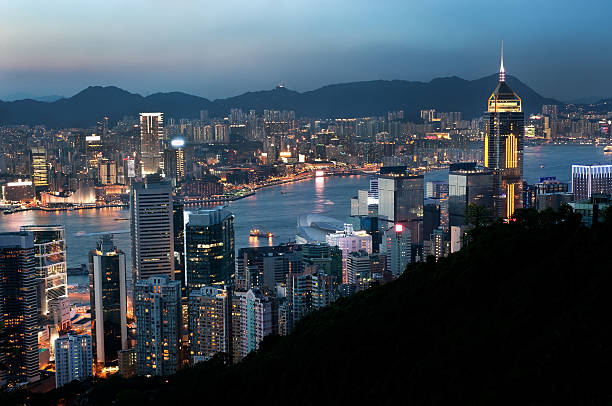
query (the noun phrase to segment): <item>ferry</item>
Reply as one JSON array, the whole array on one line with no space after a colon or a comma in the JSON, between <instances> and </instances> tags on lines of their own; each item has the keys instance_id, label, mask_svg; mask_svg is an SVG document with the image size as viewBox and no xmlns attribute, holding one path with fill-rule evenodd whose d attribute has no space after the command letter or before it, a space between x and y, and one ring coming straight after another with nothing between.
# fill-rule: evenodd
<instances>
[{"instance_id":1,"label":"ferry","mask_svg":"<svg viewBox=\"0 0 612 406\"><path fill-rule=\"evenodd\" d=\"M608 153L612 152L612 145L608 145L604 147L603 151L604 153Z\"/></svg>"},{"instance_id":2,"label":"ferry","mask_svg":"<svg viewBox=\"0 0 612 406\"><path fill-rule=\"evenodd\" d=\"M270 238L274 236L273 234L268 232L268 233L265 232L256 228L250 230L250 236L253 237Z\"/></svg>"}]
</instances>

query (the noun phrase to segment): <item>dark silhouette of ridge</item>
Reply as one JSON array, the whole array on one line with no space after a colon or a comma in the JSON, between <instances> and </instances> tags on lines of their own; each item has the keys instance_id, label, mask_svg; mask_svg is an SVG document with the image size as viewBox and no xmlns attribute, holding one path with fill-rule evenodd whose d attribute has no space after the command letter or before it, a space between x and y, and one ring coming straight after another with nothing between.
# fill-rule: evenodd
<instances>
[{"instance_id":1,"label":"dark silhouette of ridge","mask_svg":"<svg viewBox=\"0 0 612 406\"><path fill-rule=\"evenodd\" d=\"M71 97L51 102L44 102L27 99L9 102L0 102L0 125L26 124L30 125L43 124L52 128L87 127L92 126L106 115L113 124L125 116L136 116L139 112L159 111L172 118L199 118L201 110L208 110L210 116L225 117L231 108L240 108L245 111L253 109L260 115L264 109L294 110L298 116L328 118L378 116L385 115L387 111L404 110L406 118L417 121L421 109L435 108L439 111L461 111L466 120L481 116L486 107L486 101L497 83L497 74L475 80L466 80L455 76L424 82L397 80L380 80L328 85L318 89L301 93L282 87L263 91L249 92L233 97L211 101L205 98L180 92L156 93L145 97L138 94L131 93L114 86L92 86ZM508 83L523 100L525 113L540 112L542 104L565 104L556 100L543 97L516 78L508 77Z\"/></svg>"}]
</instances>

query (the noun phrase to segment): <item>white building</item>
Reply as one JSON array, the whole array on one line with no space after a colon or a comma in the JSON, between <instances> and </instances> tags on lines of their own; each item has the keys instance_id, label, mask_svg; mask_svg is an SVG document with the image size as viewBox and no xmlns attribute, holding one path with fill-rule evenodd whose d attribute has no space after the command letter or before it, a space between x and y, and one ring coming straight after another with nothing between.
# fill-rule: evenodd
<instances>
[{"instance_id":1,"label":"white building","mask_svg":"<svg viewBox=\"0 0 612 406\"><path fill-rule=\"evenodd\" d=\"M352 224L344 224L344 230L331 234L327 235L326 239L328 244L331 246L337 246L342 252L343 283L348 283L347 266L347 258L349 253L362 250L370 254L372 253L372 236L363 230L358 231L354 231Z\"/></svg>"},{"instance_id":2,"label":"white building","mask_svg":"<svg viewBox=\"0 0 612 406\"><path fill-rule=\"evenodd\" d=\"M174 250L173 227L173 207L172 186L170 182L162 181L154 175L146 178L145 182L137 182L132 187L130 208L131 212L131 230L133 270L137 280L162 275L174 280Z\"/></svg>"},{"instance_id":3,"label":"white building","mask_svg":"<svg viewBox=\"0 0 612 406\"><path fill-rule=\"evenodd\" d=\"M241 352L241 356L244 357L251 351L258 349L260 343L265 337L273 332L273 307L272 300L266 296L258 289L250 289L248 292L240 297Z\"/></svg>"},{"instance_id":4,"label":"white building","mask_svg":"<svg viewBox=\"0 0 612 406\"><path fill-rule=\"evenodd\" d=\"M58 338L55 342L56 387L58 388L76 380L82 381L93 377L92 339L90 335L84 334L80 335L72 334L67 334L69 335Z\"/></svg>"}]
</instances>

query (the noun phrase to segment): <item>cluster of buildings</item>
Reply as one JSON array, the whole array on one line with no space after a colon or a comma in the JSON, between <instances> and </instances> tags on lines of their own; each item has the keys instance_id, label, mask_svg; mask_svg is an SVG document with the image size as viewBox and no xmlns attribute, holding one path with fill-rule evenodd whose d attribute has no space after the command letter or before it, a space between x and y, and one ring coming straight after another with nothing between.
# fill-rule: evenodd
<instances>
[{"instance_id":1,"label":"cluster of buildings","mask_svg":"<svg viewBox=\"0 0 612 406\"><path fill-rule=\"evenodd\" d=\"M19 232L0 233L0 331L5 343L0 349L0 384L13 386L37 381L50 372L39 368L53 359L56 386L117 372L123 375L164 376L185 366L222 356L228 362L238 362L257 347L268 334L287 335L302 317L343 297L400 277L409 265L433 256L436 260L462 248L469 228L498 219L510 219L518 208L556 209L569 202L587 223L597 221L612 203L612 165L572 166L572 186L547 177L532 185L523 182L523 153L525 125L521 98L507 85L502 61L499 82L489 99L484 120L464 122L460 113L422 110L423 124L406 123L403 111L395 111L382 118L323 120L297 120L294 112L265 110L262 117L233 108L225 120L210 119L204 110L199 120L164 123L162 113L142 113L137 122L127 118L111 130L106 118L90 136L78 131L59 132L48 139L45 128L32 129L37 145L29 147L26 166L31 176L26 180L10 180L2 185L4 201L25 202L41 199L49 203L99 200L101 195L114 196L130 207L131 264L109 235L103 235L89 255L90 329L79 328L67 294L66 244L64 226L23 226ZM345 222L319 215L301 216L294 243L235 250L234 214L222 205L213 209L191 209L185 203L185 190L200 196L220 195L227 185L242 186L328 164L331 159L354 165L383 162L366 190L359 190L351 202L350 216ZM447 161L459 162L450 164L448 180L425 182L421 169ZM248 151L248 162L235 166L239 150L228 146L239 139ZM2 157L0 173L11 175L25 168L17 159L10 168ZM475 159L466 143L480 136L482 159ZM546 114L560 114L548 105Z\"/></svg>"}]
</instances>

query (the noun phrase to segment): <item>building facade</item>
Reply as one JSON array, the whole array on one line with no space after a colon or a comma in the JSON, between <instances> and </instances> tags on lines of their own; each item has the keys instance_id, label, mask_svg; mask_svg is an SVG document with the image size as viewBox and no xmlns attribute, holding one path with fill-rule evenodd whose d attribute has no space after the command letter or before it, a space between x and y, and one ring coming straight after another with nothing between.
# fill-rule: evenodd
<instances>
[{"instance_id":1,"label":"building facade","mask_svg":"<svg viewBox=\"0 0 612 406\"><path fill-rule=\"evenodd\" d=\"M162 151L163 129L163 113L140 113L140 150L141 172L143 177L149 174L157 173L162 168Z\"/></svg>"},{"instance_id":2,"label":"building facade","mask_svg":"<svg viewBox=\"0 0 612 406\"><path fill-rule=\"evenodd\" d=\"M134 313L136 320L136 339L137 369L139 375L148 376L163 376L175 373L178 367L178 353L180 341L181 301L181 289L180 282L171 280L166 276L156 276L136 282L134 294Z\"/></svg>"},{"instance_id":3,"label":"building facade","mask_svg":"<svg viewBox=\"0 0 612 406\"><path fill-rule=\"evenodd\" d=\"M119 351L127 349L127 279L125 254L114 246L112 235L103 235L96 249L89 252L90 300L92 320L92 335L94 351L94 358L97 366L106 366L116 364Z\"/></svg>"},{"instance_id":4,"label":"building facade","mask_svg":"<svg viewBox=\"0 0 612 406\"><path fill-rule=\"evenodd\" d=\"M55 353L56 387L59 388L75 380L82 381L92 378L93 376L92 337L87 334L82 334L78 335L72 333L55 340Z\"/></svg>"},{"instance_id":5,"label":"building facade","mask_svg":"<svg viewBox=\"0 0 612 406\"><path fill-rule=\"evenodd\" d=\"M574 200L578 201L590 199L593 194L612 194L612 165L572 165L572 192L574 195Z\"/></svg>"},{"instance_id":6,"label":"building facade","mask_svg":"<svg viewBox=\"0 0 612 406\"><path fill-rule=\"evenodd\" d=\"M189 298L189 337L190 353L193 363L208 360L218 353L230 353L231 319L231 298L228 293L228 290L210 286L191 291Z\"/></svg>"}]
</instances>

